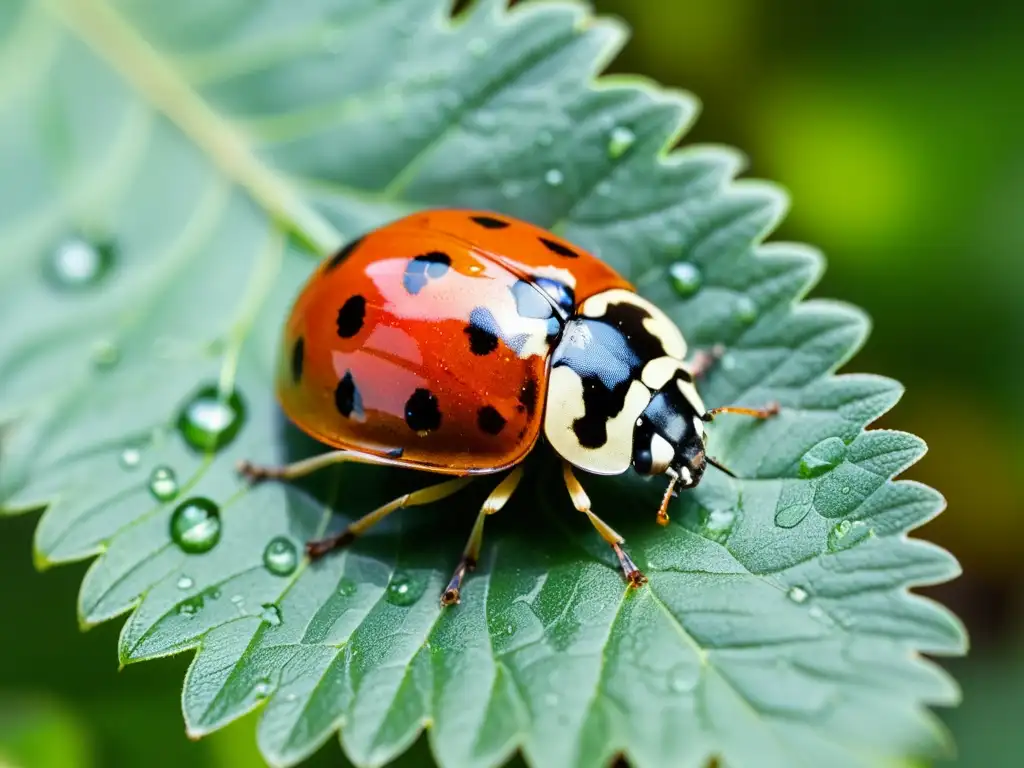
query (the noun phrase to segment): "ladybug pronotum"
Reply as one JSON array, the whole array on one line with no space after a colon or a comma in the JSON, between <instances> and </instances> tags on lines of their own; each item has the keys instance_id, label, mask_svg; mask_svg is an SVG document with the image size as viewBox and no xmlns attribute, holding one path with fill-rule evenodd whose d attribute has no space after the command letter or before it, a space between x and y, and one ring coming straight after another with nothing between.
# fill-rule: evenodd
<instances>
[{"instance_id":1,"label":"ladybug pronotum","mask_svg":"<svg viewBox=\"0 0 1024 768\"><path fill-rule=\"evenodd\" d=\"M768 419L779 408L705 408L694 382L713 358L700 353L687 365L685 340L674 323L604 262L551 233L522 221L484 211L434 210L405 216L347 245L318 267L299 295L285 327L276 387L285 414L304 432L337 449L281 468L241 463L240 470L252 480L272 478L290 480L335 463L350 462L405 467L453 477L401 497L358 519L337 535L307 543L307 552L314 558L349 543L395 509L434 502L457 492L479 475L507 473L484 502L462 556L440 602L457 604L463 578L480 556L484 519L504 506L522 479L522 462L543 434L562 461L564 481L572 501L613 549L631 586L647 581L622 547L623 538L592 511L590 501L573 470L613 476L632 469L642 475L667 475L668 484L656 519L667 524L667 506L675 491L698 485L708 463L725 469L706 454L705 423L724 411Z\"/></svg>"}]
</instances>

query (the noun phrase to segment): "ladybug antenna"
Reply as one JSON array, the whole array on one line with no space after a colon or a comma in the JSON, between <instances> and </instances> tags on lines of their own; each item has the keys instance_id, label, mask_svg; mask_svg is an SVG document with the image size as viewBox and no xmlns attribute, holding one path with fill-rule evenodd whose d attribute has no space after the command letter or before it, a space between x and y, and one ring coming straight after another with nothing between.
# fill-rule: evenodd
<instances>
[{"instance_id":1,"label":"ladybug antenna","mask_svg":"<svg viewBox=\"0 0 1024 768\"><path fill-rule=\"evenodd\" d=\"M737 478L737 475L730 470L716 459L712 457L708 456L706 460L710 464L718 469L730 477Z\"/></svg>"},{"instance_id":2,"label":"ladybug antenna","mask_svg":"<svg viewBox=\"0 0 1024 768\"><path fill-rule=\"evenodd\" d=\"M667 525L669 521L667 510L669 504L674 494L675 487L679 479L679 475L670 467L665 473L670 479L663 496L657 515L657 522L661 525Z\"/></svg>"}]
</instances>

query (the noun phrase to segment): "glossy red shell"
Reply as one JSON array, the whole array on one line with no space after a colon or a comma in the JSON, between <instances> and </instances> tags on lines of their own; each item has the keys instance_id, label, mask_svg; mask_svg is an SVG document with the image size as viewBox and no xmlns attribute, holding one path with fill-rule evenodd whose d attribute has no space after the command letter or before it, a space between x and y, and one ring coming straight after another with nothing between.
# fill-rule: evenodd
<instances>
[{"instance_id":1,"label":"glossy red shell","mask_svg":"<svg viewBox=\"0 0 1024 768\"><path fill-rule=\"evenodd\" d=\"M493 473L521 461L540 435L551 345L559 327L558 310L543 318L546 296L536 287L539 280L568 286L577 304L597 292L631 286L597 258L549 232L522 221L483 211L442 210L417 213L377 229L323 262L301 291L286 325L277 383L278 397L287 416L308 434L331 446L395 458L412 467L448 474Z\"/></svg>"}]
</instances>

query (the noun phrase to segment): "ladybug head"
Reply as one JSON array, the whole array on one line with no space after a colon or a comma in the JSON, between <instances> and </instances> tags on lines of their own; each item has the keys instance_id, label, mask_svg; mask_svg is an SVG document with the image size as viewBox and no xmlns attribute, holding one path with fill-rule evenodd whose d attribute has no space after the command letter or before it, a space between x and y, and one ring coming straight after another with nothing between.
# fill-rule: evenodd
<instances>
[{"instance_id":1,"label":"ladybug head","mask_svg":"<svg viewBox=\"0 0 1024 768\"><path fill-rule=\"evenodd\" d=\"M681 374L669 380L654 396L636 423L633 435L633 467L640 475L669 475L674 487L683 489L695 487L702 478L709 461L706 452L707 434L704 427L704 409L691 399L692 383Z\"/></svg>"}]
</instances>

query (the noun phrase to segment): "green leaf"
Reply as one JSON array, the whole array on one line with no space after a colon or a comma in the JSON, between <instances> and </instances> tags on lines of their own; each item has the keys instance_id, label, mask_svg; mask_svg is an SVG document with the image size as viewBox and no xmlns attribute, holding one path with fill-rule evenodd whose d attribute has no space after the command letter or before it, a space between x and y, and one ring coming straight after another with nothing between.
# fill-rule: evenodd
<instances>
[{"instance_id":1,"label":"green leaf","mask_svg":"<svg viewBox=\"0 0 1024 768\"><path fill-rule=\"evenodd\" d=\"M866 338L867 319L849 306L801 299L821 274L822 259L806 246L760 243L783 215L784 197L770 185L733 181L743 162L730 150L707 147L668 151L697 112L694 99L629 78L593 79L626 38L621 24L592 17L576 3L525 3L508 12L498 0L482 0L453 22L442 0L315 0L253 3L242 0L7 0L0 10L0 305L1 504L10 513L45 507L34 545L39 566L94 557L78 598L84 627L128 613L118 652L123 664L198 648L182 693L188 732L202 736L262 705L258 743L272 765L294 765L340 729L344 750L358 766L385 764L404 751L427 726L432 753L441 766L493 766L520 750L532 766L603 765L622 752L636 766L699 766L715 755L731 766L870 765L944 752L948 739L926 706L956 703L957 686L919 653L960 654L965 631L948 611L906 590L956 575L953 557L905 534L940 512L943 499L928 487L891 479L922 456L924 445L910 434L864 430L901 397L898 383L871 375L834 375ZM713 452L744 479L713 473L675 504L665 530L653 522L661 487L628 477L583 479L599 513L620 530L651 583L636 592L625 587L611 553L569 503L550 456L542 455L520 496L488 522L483 559L456 608L441 611L437 600L489 485L484 481L446 502L397 514L350 549L283 576L264 565L264 550L278 536L300 545L430 478L381 468L343 468L299 488L265 485L249 490L232 469L239 458L278 462L318 450L282 421L271 390L278 332L295 292L321 255L361 232L411 210L438 205L494 209L548 226L611 263L675 318L694 349L720 344L727 350L702 387L708 404L781 402L783 413L766 424L722 416L712 427ZM241 428L218 453L194 451L176 429L183 407L206 390L205 418L218 417L216 393L238 393ZM193 495L220 505L219 539L209 552L187 554L170 539L172 510ZM180 488L169 502L169 468Z\"/></svg>"}]
</instances>

